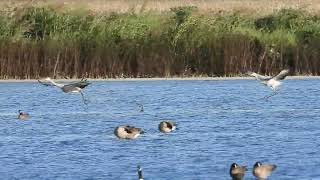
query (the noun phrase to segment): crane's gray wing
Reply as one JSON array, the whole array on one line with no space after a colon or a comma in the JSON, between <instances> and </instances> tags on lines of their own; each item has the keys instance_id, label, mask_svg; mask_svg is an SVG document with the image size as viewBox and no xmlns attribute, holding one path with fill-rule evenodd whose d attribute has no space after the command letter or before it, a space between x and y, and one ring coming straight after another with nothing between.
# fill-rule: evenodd
<instances>
[{"instance_id":1,"label":"crane's gray wing","mask_svg":"<svg viewBox=\"0 0 320 180\"><path fill-rule=\"evenodd\" d=\"M267 81L271 79L272 79L272 77L266 76L261 75L253 72L248 72L247 74L256 78L257 80L262 81Z\"/></svg>"},{"instance_id":2,"label":"crane's gray wing","mask_svg":"<svg viewBox=\"0 0 320 180\"><path fill-rule=\"evenodd\" d=\"M273 79L278 80L282 80L286 78L286 77L289 73L290 72L289 69L284 69L286 70L283 70L277 75L273 77Z\"/></svg>"},{"instance_id":3,"label":"crane's gray wing","mask_svg":"<svg viewBox=\"0 0 320 180\"><path fill-rule=\"evenodd\" d=\"M78 87L82 89L91 84L92 83L90 83L85 80L86 81L81 81L75 82L68 84L65 85L64 88L69 89Z\"/></svg>"},{"instance_id":4,"label":"crane's gray wing","mask_svg":"<svg viewBox=\"0 0 320 180\"><path fill-rule=\"evenodd\" d=\"M264 75L257 74L256 77L257 80L263 81L267 81L271 79L271 77L267 76L262 76Z\"/></svg>"},{"instance_id":5,"label":"crane's gray wing","mask_svg":"<svg viewBox=\"0 0 320 180\"><path fill-rule=\"evenodd\" d=\"M42 81L38 79L38 83L42 84L40 85L49 86L54 86L52 83L48 82Z\"/></svg>"}]
</instances>

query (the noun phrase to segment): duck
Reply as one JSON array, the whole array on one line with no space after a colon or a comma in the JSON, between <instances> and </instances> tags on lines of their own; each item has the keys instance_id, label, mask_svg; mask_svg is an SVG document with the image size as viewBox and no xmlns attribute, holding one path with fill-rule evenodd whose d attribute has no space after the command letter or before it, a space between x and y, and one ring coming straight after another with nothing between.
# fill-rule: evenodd
<instances>
[{"instance_id":1,"label":"duck","mask_svg":"<svg viewBox=\"0 0 320 180\"><path fill-rule=\"evenodd\" d=\"M21 110L17 111L19 112L18 119L22 120L26 120L29 119L29 114L25 112L22 112Z\"/></svg>"},{"instance_id":2,"label":"duck","mask_svg":"<svg viewBox=\"0 0 320 180\"><path fill-rule=\"evenodd\" d=\"M115 136L116 136L120 139L135 139L142 134L144 134L144 132L141 128L137 128L132 126L127 125L125 126L119 126L115 128L114 132Z\"/></svg>"},{"instance_id":3,"label":"duck","mask_svg":"<svg viewBox=\"0 0 320 180\"><path fill-rule=\"evenodd\" d=\"M165 133L169 133L175 130L176 130L177 126L175 122L171 121L162 121L161 123L160 121L159 128L160 132Z\"/></svg>"},{"instance_id":4,"label":"duck","mask_svg":"<svg viewBox=\"0 0 320 180\"><path fill-rule=\"evenodd\" d=\"M253 174L256 178L261 180L262 179L267 179L277 167L276 165L270 164L263 164L259 161L255 163L253 167Z\"/></svg>"},{"instance_id":5,"label":"duck","mask_svg":"<svg viewBox=\"0 0 320 180\"><path fill-rule=\"evenodd\" d=\"M142 169L139 165L138 168L138 180L144 180L143 177L142 173Z\"/></svg>"},{"instance_id":6,"label":"duck","mask_svg":"<svg viewBox=\"0 0 320 180\"><path fill-rule=\"evenodd\" d=\"M246 166L240 166L236 163L232 163L230 169L230 175L232 179L233 180L242 180L244 178L245 174L248 169L247 170Z\"/></svg>"}]
</instances>

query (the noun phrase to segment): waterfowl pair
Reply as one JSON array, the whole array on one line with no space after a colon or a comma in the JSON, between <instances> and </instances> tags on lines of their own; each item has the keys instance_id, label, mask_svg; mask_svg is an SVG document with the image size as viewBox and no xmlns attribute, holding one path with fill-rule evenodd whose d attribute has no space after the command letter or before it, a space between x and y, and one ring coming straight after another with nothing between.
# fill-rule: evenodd
<instances>
[{"instance_id":1,"label":"waterfowl pair","mask_svg":"<svg viewBox=\"0 0 320 180\"><path fill-rule=\"evenodd\" d=\"M119 126L115 128L114 133L118 138L123 139L135 139L142 134L144 134L144 132L141 128L137 128L133 126L125 125L127 126ZM174 131L176 128L176 123L171 121L162 121L161 123L160 121L159 128L160 132L167 133Z\"/></svg>"},{"instance_id":2,"label":"waterfowl pair","mask_svg":"<svg viewBox=\"0 0 320 180\"><path fill-rule=\"evenodd\" d=\"M29 114L25 112L22 112L21 110L17 111L19 112L18 119L22 120L26 120L29 119Z\"/></svg>"},{"instance_id":3,"label":"waterfowl pair","mask_svg":"<svg viewBox=\"0 0 320 180\"><path fill-rule=\"evenodd\" d=\"M268 164L263 164L259 161L255 163L253 167L253 174L256 178L260 180L265 179L270 176L275 169L276 169L276 165ZM232 179L233 180L241 180L244 178L245 174L245 173L248 169L247 170L246 166L239 166L238 164L234 163L233 163L230 168L230 175Z\"/></svg>"}]
</instances>

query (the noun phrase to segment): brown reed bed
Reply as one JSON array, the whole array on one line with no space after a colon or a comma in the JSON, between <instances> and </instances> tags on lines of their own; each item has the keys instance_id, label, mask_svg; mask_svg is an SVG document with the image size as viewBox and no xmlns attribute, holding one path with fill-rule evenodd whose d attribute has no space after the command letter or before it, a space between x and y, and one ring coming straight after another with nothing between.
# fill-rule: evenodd
<instances>
[{"instance_id":1,"label":"brown reed bed","mask_svg":"<svg viewBox=\"0 0 320 180\"><path fill-rule=\"evenodd\" d=\"M242 75L249 70L269 74L274 74L283 68L291 67L293 74L303 74L320 75L320 68L318 60L320 49L320 17L307 11L291 9L283 9L264 16L254 16L236 12L204 12L198 7L192 6L172 8L168 11L156 12L131 11L119 13L93 13L87 10L79 9L71 11L64 11L51 7L31 7L3 9L0 14L0 79L31 79L49 76L57 78L80 78L86 74L91 78L144 77L148 77L227 76L237 76Z\"/></svg>"}]
</instances>

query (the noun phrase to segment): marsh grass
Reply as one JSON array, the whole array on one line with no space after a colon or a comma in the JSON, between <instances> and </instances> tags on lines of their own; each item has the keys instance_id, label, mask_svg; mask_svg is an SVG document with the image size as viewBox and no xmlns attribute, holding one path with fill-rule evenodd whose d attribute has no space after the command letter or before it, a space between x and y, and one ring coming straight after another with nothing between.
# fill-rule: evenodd
<instances>
[{"instance_id":1,"label":"marsh grass","mask_svg":"<svg viewBox=\"0 0 320 180\"><path fill-rule=\"evenodd\" d=\"M161 13L142 11L137 13L133 11L121 13L94 13L85 9L81 9L69 11L60 11L52 7L32 7L16 8L1 11L0 25L0 78L37 78L47 76L75 78L81 77L85 74L92 78L127 77L207 76L228 76L241 75L249 70L256 71L267 74L273 74L286 67L290 67L296 74L306 74L319 75L320 71L318 60L320 49L320 16L301 10L283 9L264 16L258 17L235 12L224 13L214 12L205 13L197 6L175 7Z\"/></svg>"}]
</instances>

